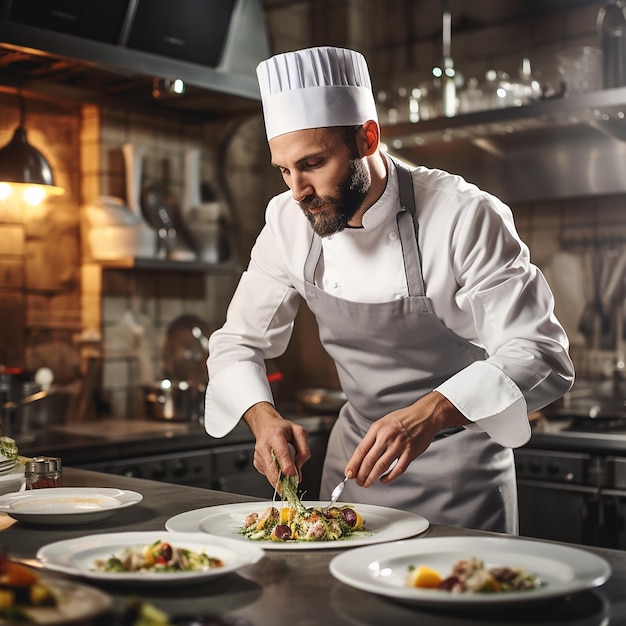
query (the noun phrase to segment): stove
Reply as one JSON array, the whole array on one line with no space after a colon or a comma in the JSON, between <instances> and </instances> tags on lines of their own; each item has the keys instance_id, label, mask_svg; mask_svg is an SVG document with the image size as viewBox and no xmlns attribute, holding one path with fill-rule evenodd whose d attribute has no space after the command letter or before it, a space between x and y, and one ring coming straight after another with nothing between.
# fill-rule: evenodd
<instances>
[{"instance_id":1,"label":"stove","mask_svg":"<svg viewBox=\"0 0 626 626\"><path fill-rule=\"evenodd\" d=\"M626 549L626 414L624 389L613 381L599 381L592 384L580 383L559 402L543 411L545 418L533 424L533 433L530 443L515 451L520 517L520 534L544 539L620 549Z\"/></svg>"},{"instance_id":2,"label":"stove","mask_svg":"<svg viewBox=\"0 0 626 626\"><path fill-rule=\"evenodd\" d=\"M562 432L595 433L626 434L626 417L610 417L594 418L588 417L570 416L568 425L563 427Z\"/></svg>"},{"instance_id":3,"label":"stove","mask_svg":"<svg viewBox=\"0 0 626 626\"><path fill-rule=\"evenodd\" d=\"M619 378L605 380L589 381L577 381L572 389L559 400L546 409L547 414L551 414L592 420L609 419L622 419L626 422L626 382Z\"/></svg>"}]
</instances>

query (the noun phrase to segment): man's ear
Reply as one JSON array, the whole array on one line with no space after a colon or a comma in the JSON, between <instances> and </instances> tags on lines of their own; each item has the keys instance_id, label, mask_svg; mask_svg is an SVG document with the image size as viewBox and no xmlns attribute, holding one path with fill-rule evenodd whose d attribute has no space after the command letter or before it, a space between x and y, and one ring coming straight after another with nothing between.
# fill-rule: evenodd
<instances>
[{"instance_id":1,"label":"man's ear","mask_svg":"<svg viewBox=\"0 0 626 626\"><path fill-rule=\"evenodd\" d=\"M363 141L361 147L361 157L369 156L375 153L379 146L380 136L380 130L377 122L373 120L369 120L362 125L362 133Z\"/></svg>"}]
</instances>

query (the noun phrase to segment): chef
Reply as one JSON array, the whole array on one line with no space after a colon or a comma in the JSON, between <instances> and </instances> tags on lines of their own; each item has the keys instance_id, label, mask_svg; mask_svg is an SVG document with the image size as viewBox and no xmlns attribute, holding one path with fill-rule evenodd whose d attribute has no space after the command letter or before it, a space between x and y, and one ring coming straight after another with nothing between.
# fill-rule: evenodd
<instances>
[{"instance_id":1,"label":"chef","mask_svg":"<svg viewBox=\"0 0 626 626\"><path fill-rule=\"evenodd\" d=\"M280 54L261 63L257 70L271 160L289 189L268 202L265 224L252 250L250 262L234 294L224 326L211 336L205 425L210 436L223 437L243 418L256 439L254 465L274 485L278 477L273 450L285 475L297 475L310 456L305 428L282 417L274 406L264 362L282 355L288 344L299 305L302 299L316 316L322 344L336 364L340 383L347 397L329 439L320 494L325 499L345 475L348 479L342 501L389 506L418 513L435 523L513 533L517 532L517 501L513 449L529 441L529 414L558 398L572 386L574 376L566 334L554 315L552 293L517 233L511 211L503 202L459 177L440 170L409 166L381 150L379 125L367 64L360 52L324 46Z\"/></svg>"}]
</instances>

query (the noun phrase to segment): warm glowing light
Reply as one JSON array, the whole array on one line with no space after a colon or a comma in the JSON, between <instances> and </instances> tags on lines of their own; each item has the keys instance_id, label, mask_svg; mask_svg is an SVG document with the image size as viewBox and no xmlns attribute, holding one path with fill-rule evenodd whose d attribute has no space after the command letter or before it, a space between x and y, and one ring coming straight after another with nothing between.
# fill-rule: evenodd
<instances>
[{"instance_id":1,"label":"warm glowing light","mask_svg":"<svg viewBox=\"0 0 626 626\"><path fill-rule=\"evenodd\" d=\"M48 197L62 195L64 194L64 189L58 186L8 182L0 182L0 201L4 201L13 196L17 199L21 199L30 206L38 206Z\"/></svg>"},{"instance_id":2,"label":"warm glowing light","mask_svg":"<svg viewBox=\"0 0 626 626\"><path fill-rule=\"evenodd\" d=\"M10 183L0 182L0 201L6 200L12 193L12 189Z\"/></svg>"},{"instance_id":3,"label":"warm glowing light","mask_svg":"<svg viewBox=\"0 0 626 626\"><path fill-rule=\"evenodd\" d=\"M37 186L33 185L25 188L23 192L23 197L26 203L32 206L36 206L40 204L44 199L46 197L46 193L42 186Z\"/></svg>"}]
</instances>

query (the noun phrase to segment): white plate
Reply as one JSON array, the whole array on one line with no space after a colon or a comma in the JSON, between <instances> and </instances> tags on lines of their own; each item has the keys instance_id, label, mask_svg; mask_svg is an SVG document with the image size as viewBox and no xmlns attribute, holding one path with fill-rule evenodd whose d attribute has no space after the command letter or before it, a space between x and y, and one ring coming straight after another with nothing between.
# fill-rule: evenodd
<instances>
[{"instance_id":1,"label":"white plate","mask_svg":"<svg viewBox=\"0 0 626 626\"><path fill-rule=\"evenodd\" d=\"M13 460L9 461L4 461L0 462L0 475L4 475L14 470L17 465L17 460Z\"/></svg>"},{"instance_id":2,"label":"white plate","mask_svg":"<svg viewBox=\"0 0 626 626\"><path fill-rule=\"evenodd\" d=\"M143 497L138 492L109 488L88 487L84 488L58 488L39 489L7 494L0 496L0 512L4 512L18 520L34 524L57 525L75 525L94 522L107 518L119 510L139 503Z\"/></svg>"},{"instance_id":3,"label":"white plate","mask_svg":"<svg viewBox=\"0 0 626 626\"><path fill-rule=\"evenodd\" d=\"M316 549L347 548L409 538L424 532L429 526L429 521L419 515L391 508L362 504L352 505L363 516L368 534L360 534L344 540L325 542L297 542L253 541L241 535L240 531L247 515L253 512L260 513L273 504L271 501L264 501L213 506L190 511L175 516L166 521L166 528L171 531L186 532L202 531L215 535L232 538L250 544L257 544L268 550L307 550ZM328 501L302 501L307 508L327 506Z\"/></svg>"},{"instance_id":4,"label":"white plate","mask_svg":"<svg viewBox=\"0 0 626 626\"><path fill-rule=\"evenodd\" d=\"M24 469L24 465L18 463L11 472L0 475L0 494L4 494L12 492L17 492L24 488L25 484Z\"/></svg>"},{"instance_id":5,"label":"white plate","mask_svg":"<svg viewBox=\"0 0 626 626\"><path fill-rule=\"evenodd\" d=\"M356 588L412 604L450 608L481 608L538 601L570 594L602 585L611 574L610 565L603 559L585 550L551 543L504 537L443 537L404 541L393 544L356 549L333 558L329 566L332 575L342 582ZM517 592L488 594L456 593L433 589L418 589L405 586L405 579L411 566L426 565L447 576L456 560L473 556L482 559L487 566L501 566L521 567L529 573L539 576L543 584L538 589Z\"/></svg>"},{"instance_id":6,"label":"white plate","mask_svg":"<svg viewBox=\"0 0 626 626\"><path fill-rule=\"evenodd\" d=\"M110 608L112 604L111 597L99 590L67 580L47 578L41 575L40 580L57 596L58 604L54 607L40 607L28 609L27 613L30 619L27 623L33 625L66 626L77 623L84 624ZM0 623L4 623L1 619Z\"/></svg>"},{"instance_id":7,"label":"white plate","mask_svg":"<svg viewBox=\"0 0 626 626\"><path fill-rule=\"evenodd\" d=\"M37 557L47 569L110 583L131 581L135 584L185 584L221 576L257 562L263 557L264 553L259 546L247 545L202 533L172 533L165 531L145 531L97 534L49 544L39 549ZM199 552L203 550L207 555L218 558L225 562L223 566L204 571L190 572L131 572L109 573L95 570L95 560L108 558L128 547L141 547L152 543L160 539L166 541L175 547L188 549Z\"/></svg>"}]
</instances>

